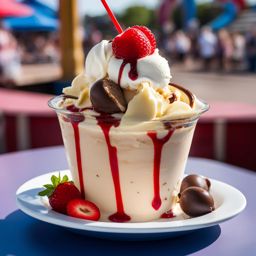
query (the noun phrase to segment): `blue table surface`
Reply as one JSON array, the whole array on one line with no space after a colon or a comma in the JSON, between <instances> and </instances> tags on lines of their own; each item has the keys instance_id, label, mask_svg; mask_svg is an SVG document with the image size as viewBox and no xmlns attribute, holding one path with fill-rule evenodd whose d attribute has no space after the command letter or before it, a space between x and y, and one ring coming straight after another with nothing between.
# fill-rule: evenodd
<instances>
[{"instance_id":1,"label":"blue table surface","mask_svg":"<svg viewBox=\"0 0 256 256\"><path fill-rule=\"evenodd\" d=\"M0 191L0 255L112 255L169 255L185 255L189 254L196 255L256 255L256 240L255 236L256 224L256 173L251 171L214 161L197 158L189 158L186 170L187 174L191 172L201 174L227 183L239 189L247 198L247 207L242 213L233 219L216 226L196 231L192 233L176 238L154 241L115 241L99 239L75 234L61 227L41 222L26 215L17 208L16 203L15 193L18 187L28 180L36 176L53 171L67 168L67 164L63 147L53 147L49 148L32 150L16 153L6 154L0 156L0 178L1 182Z\"/></svg>"}]
</instances>

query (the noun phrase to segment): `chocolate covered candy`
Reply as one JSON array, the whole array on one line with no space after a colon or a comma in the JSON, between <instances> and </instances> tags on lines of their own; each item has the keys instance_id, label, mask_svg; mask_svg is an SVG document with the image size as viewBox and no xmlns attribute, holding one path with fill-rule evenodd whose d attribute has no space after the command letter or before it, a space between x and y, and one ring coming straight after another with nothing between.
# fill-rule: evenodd
<instances>
[{"instance_id":1,"label":"chocolate covered candy","mask_svg":"<svg viewBox=\"0 0 256 256\"><path fill-rule=\"evenodd\" d=\"M90 97L92 104L93 108L97 111L111 114L116 113L125 112L126 110L127 104L122 90L120 86L110 80L106 79L102 79L97 81L92 85L90 92Z\"/></svg>"},{"instance_id":2,"label":"chocolate covered candy","mask_svg":"<svg viewBox=\"0 0 256 256\"><path fill-rule=\"evenodd\" d=\"M213 198L210 194L209 192L202 188L193 186L195 187L190 187L184 190L180 195L180 206L183 211L188 215L192 217L195 217L203 215L212 212L214 209L214 202Z\"/></svg>"},{"instance_id":3,"label":"chocolate covered candy","mask_svg":"<svg viewBox=\"0 0 256 256\"><path fill-rule=\"evenodd\" d=\"M209 191L211 185L210 180L205 177L204 177L200 175L192 174L187 176L183 179L181 184L180 193L189 187L193 186L200 187L208 191Z\"/></svg>"}]
</instances>

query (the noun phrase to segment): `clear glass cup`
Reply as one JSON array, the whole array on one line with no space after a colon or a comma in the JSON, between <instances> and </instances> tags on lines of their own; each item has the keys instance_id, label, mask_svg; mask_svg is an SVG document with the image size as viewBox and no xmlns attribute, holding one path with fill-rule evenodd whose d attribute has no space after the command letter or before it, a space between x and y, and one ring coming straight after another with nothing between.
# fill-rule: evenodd
<instances>
[{"instance_id":1,"label":"clear glass cup","mask_svg":"<svg viewBox=\"0 0 256 256\"><path fill-rule=\"evenodd\" d=\"M200 101L200 106L196 114L189 118L170 120L156 120L142 123L131 128L119 126L120 115L113 115L99 114L89 109L82 112L75 112L61 108L59 103L63 100L63 96L57 96L49 101L49 106L56 111L59 120L67 158L69 166L74 182L86 199L91 201L99 207L101 214L101 220L109 220L117 222L124 222L128 221L135 222L149 221L170 216L171 210L176 203L176 199L183 176L196 124L201 114L207 111L209 107L207 103Z\"/></svg>"}]
</instances>

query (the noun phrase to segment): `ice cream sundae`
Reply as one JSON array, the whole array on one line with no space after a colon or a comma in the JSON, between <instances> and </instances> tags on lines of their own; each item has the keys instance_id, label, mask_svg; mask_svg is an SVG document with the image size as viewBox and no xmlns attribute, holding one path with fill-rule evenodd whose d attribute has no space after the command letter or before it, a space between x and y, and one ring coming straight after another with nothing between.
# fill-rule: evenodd
<instances>
[{"instance_id":1,"label":"ice cream sundae","mask_svg":"<svg viewBox=\"0 0 256 256\"><path fill-rule=\"evenodd\" d=\"M72 85L63 89L63 95L55 97L48 104L57 112L60 124L70 170L75 184L80 191L83 198L94 203L99 208L101 219L117 222L127 222L148 221L167 216L176 203L196 123L200 115L208 109L208 105L197 98L193 93L172 81L172 77L168 61L159 53L154 35L149 29L143 26L132 26L121 32L110 41L103 40L92 48L87 55L85 65L85 71L73 79Z\"/></svg>"}]
</instances>

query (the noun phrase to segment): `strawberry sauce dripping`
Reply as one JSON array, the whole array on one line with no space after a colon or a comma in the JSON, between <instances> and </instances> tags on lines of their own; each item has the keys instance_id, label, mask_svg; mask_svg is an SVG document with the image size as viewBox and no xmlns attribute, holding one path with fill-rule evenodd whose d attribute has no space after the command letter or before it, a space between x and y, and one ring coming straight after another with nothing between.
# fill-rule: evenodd
<instances>
[{"instance_id":1,"label":"strawberry sauce dripping","mask_svg":"<svg viewBox=\"0 0 256 256\"><path fill-rule=\"evenodd\" d=\"M166 212L161 215L161 218L172 218L176 217L173 212L174 211L170 210Z\"/></svg>"},{"instance_id":2,"label":"strawberry sauce dripping","mask_svg":"<svg viewBox=\"0 0 256 256\"><path fill-rule=\"evenodd\" d=\"M153 175L154 183L154 197L152 201L152 207L156 210L158 210L161 206L162 202L160 196L160 184L159 186L160 180L160 171L161 155L164 144L168 142L174 131L175 130L169 130L167 134L167 135L162 138L161 139L157 138L157 133L154 131L149 131L147 134L151 139L153 143L154 147L154 162Z\"/></svg>"},{"instance_id":3,"label":"strawberry sauce dripping","mask_svg":"<svg viewBox=\"0 0 256 256\"><path fill-rule=\"evenodd\" d=\"M78 108L74 105L70 105L66 107L67 110L73 112L77 113L78 112L80 111L79 108Z\"/></svg>"},{"instance_id":4,"label":"strawberry sauce dripping","mask_svg":"<svg viewBox=\"0 0 256 256\"><path fill-rule=\"evenodd\" d=\"M68 105L66 109L72 112L76 113L81 112L87 110L93 110L93 107L78 108L74 105Z\"/></svg>"},{"instance_id":5,"label":"strawberry sauce dripping","mask_svg":"<svg viewBox=\"0 0 256 256\"><path fill-rule=\"evenodd\" d=\"M123 61L120 67L118 77L118 85L120 86L122 76L124 68L125 68L126 64L128 64L129 63L131 67L129 72L128 75L130 79L134 81L135 80L138 78L137 64L137 60L133 60L129 61L127 60L123 60Z\"/></svg>"},{"instance_id":6,"label":"strawberry sauce dripping","mask_svg":"<svg viewBox=\"0 0 256 256\"><path fill-rule=\"evenodd\" d=\"M76 154L77 164L79 179L80 190L82 197L85 197L84 185L82 167L81 151L80 146L80 139L79 126L79 122L74 122L72 121L71 123L73 127L74 133L75 142Z\"/></svg>"},{"instance_id":7,"label":"strawberry sauce dripping","mask_svg":"<svg viewBox=\"0 0 256 256\"><path fill-rule=\"evenodd\" d=\"M132 60L134 61L129 62L131 66L131 68L128 74L129 78L134 81L135 80L138 78L137 64L137 60Z\"/></svg>"},{"instance_id":8,"label":"strawberry sauce dripping","mask_svg":"<svg viewBox=\"0 0 256 256\"><path fill-rule=\"evenodd\" d=\"M131 218L124 211L123 203L120 184L119 170L117 153L117 149L116 147L111 145L110 137L109 135L111 127L113 126L117 127L119 125L120 121L114 118L113 116L106 114L101 113L97 118L98 124L101 128L103 132L107 145L108 149L110 166L111 169L115 192L117 212L110 216L109 215L109 220L113 221L114 222L126 222L130 220Z\"/></svg>"},{"instance_id":9,"label":"strawberry sauce dripping","mask_svg":"<svg viewBox=\"0 0 256 256\"><path fill-rule=\"evenodd\" d=\"M79 180L80 190L82 197L85 197L85 193L84 186L82 162L81 155L80 142L79 123L83 121L84 121L85 117L82 115L72 115L72 114L68 116L70 119L65 118L65 121L70 121L72 125L74 133L75 144L76 154L77 165ZM90 107L81 109L77 108L75 105L71 105L66 108L71 112L76 113L80 112L84 110L91 109Z\"/></svg>"}]
</instances>

